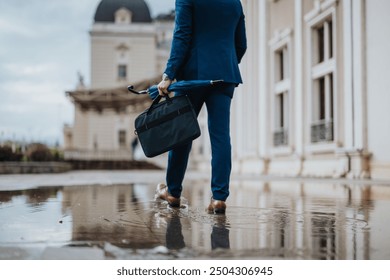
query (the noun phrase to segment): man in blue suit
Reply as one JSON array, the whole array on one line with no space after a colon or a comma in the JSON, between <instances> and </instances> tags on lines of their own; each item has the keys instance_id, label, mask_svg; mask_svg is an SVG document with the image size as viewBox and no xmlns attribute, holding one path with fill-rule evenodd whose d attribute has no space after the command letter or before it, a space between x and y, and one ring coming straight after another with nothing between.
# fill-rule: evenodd
<instances>
[{"instance_id":1,"label":"man in blue suit","mask_svg":"<svg viewBox=\"0 0 390 280\"><path fill-rule=\"evenodd\" d=\"M204 103L206 104L208 115L208 127L210 136L212 155L212 173L211 184L212 196L208 211L212 213L224 213L226 208L225 202L229 195L229 186L231 167L230 118L230 107L235 87L242 82L238 65L247 49L244 15L240 0L176 0L176 9L175 26L170 57L162 80L158 86L160 96L168 93L167 89L173 80L223 80L224 83L204 89L197 89L187 93L198 115ZM167 185L159 183L157 190L160 198L167 200L172 207L179 207L183 181L192 144L190 143L169 151L166 179Z\"/></svg>"}]
</instances>

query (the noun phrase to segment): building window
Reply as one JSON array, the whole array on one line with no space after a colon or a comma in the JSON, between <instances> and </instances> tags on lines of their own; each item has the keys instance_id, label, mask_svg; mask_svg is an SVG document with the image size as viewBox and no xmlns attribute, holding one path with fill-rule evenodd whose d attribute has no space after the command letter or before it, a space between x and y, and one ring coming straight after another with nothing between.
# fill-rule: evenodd
<instances>
[{"instance_id":1,"label":"building window","mask_svg":"<svg viewBox=\"0 0 390 280\"><path fill-rule=\"evenodd\" d=\"M276 65L277 69L276 74L276 81L282 81L288 78L288 70L287 65L288 67L287 58L288 60L287 51L287 46L284 47L276 52Z\"/></svg>"},{"instance_id":2,"label":"building window","mask_svg":"<svg viewBox=\"0 0 390 280\"><path fill-rule=\"evenodd\" d=\"M332 22L332 16L330 16L311 27L311 33L313 37L312 54L312 60L311 73L312 85L311 89L312 94L311 135L311 143L326 142L330 142L334 141L334 84L333 82L335 69L333 56L334 52L333 42L334 26Z\"/></svg>"},{"instance_id":3,"label":"building window","mask_svg":"<svg viewBox=\"0 0 390 280\"><path fill-rule=\"evenodd\" d=\"M318 55L317 59L317 63L319 63L323 62L327 59L331 59L333 56L333 29L332 20L331 19L325 21L316 28L315 29L315 34L314 35L317 42Z\"/></svg>"},{"instance_id":4,"label":"building window","mask_svg":"<svg viewBox=\"0 0 390 280\"><path fill-rule=\"evenodd\" d=\"M98 143L97 136L95 133L94 138L93 144L94 150L98 150Z\"/></svg>"},{"instance_id":5,"label":"building window","mask_svg":"<svg viewBox=\"0 0 390 280\"><path fill-rule=\"evenodd\" d=\"M121 79L126 79L127 77L127 66L125 65L118 65L118 78Z\"/></svg>"},{"instance_id":6,"label":"building window","mask_svg":"<svg viewBox=\"0 0 390 280\"><path fill-rule=\"evenodd\" d=\"M121 130L118 132L119 146L121 148L126 148L126 132L125 130Z\"/></svg>"},{"instance_id":7,"label":"building window","mask_svg":"<svg viewBox=\"0 0 390 280\"><path fill-rule=\"evenodd\" d=\"M130 24L132 20L132 12L125 8L119 8L115 13L115 23L118 24Z\"/></svg>"},{"instance_id":8,"label":"building window","mask_svg":"<svg viewBox=\"0 0 390 280\"><path fill-rule=\"evenodd\" d=\"M287 119L288 113L288 92L284 92L276 94L275 101L275 123L273 137L274 146L278 146L287 145L288 143L288 117Z\"/></svg>"},{"instance_id":9,"label":"building window","mask_svg":"<svg viewBox=\"0 0 390 280\"><path fill-rule=\"evenodd\" d=\"M291 89L290 80L290 74L289 67L290 63L289 58L289 45L285 39L283 40L279 40L274 44L273 51L274 54L273 59L274 74L273 81L273 110L274 114L273 131L273 146L277 147L288 145L289 135L289 97Z\"/></svg>"}]
</instances>

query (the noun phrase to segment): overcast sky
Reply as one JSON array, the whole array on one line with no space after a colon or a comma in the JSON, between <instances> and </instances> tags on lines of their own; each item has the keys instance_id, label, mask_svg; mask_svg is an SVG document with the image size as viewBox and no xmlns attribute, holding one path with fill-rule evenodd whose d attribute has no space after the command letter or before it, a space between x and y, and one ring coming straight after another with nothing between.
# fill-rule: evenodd
<instances>
[{"instance_id":1,"label":"overcast sky","mask_svg":"<svg viewBox=\"0 0 390 280\"><path fill-rule=\"evenodd\" d=\"M73 105L65 96L65 91L74 89L77 83L77 72L81 72L85 77L85 83L89 86L90 70L89 31L93 22L93 17L97 6L100 0L65 0L61 1L45 0L0 0L0 144L5 140L44 141L52 144L58 141L62 144L62 128L64 123L73 124ZM162 12L167 12L173 9L175 0L146 0L153 16Z\"/></svg>"}]
</instances>

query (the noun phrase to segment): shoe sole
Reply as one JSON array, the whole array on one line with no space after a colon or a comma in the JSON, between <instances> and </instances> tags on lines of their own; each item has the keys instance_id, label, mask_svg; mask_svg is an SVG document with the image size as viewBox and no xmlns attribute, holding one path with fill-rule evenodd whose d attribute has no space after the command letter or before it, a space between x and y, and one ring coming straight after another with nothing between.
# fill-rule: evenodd
<instances>
[{"instance_id":1,"label":"shoe sole","mask_svg":"<svg viewBox=\"0 0 390 280\"><path fill-rule=\"evenodd\" d=\"M206 209L209 214L225 214L226 210L226 209L217 208L215 209L211 209L213 210Z\"/></svg>"},{"instance_id":2,"label":"shoe sole","mask_svg":"<svg viewBox=\"0 0 390 280\"><path fill-rule=\"evenodd\" d=\"M173 203L169 204L171 203L168 203L169 206L175 208L180 208L180 204Z\"/></svg>"}]
</instances>

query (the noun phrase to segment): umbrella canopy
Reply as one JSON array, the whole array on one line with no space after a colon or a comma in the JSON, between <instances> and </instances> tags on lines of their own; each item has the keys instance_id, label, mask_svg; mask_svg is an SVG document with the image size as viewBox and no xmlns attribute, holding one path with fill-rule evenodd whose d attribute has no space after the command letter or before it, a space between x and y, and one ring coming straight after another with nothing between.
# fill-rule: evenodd
<instances>
[{"instance_id":1,"label":"umbrella canopy","mask_svg":"<svg viewBox=\"0 0 390 280\"><path fill-rule=\"evenodd\" d=\"M223 82L223 80L191 80L187 81L183 80L184 81L179 81L171 84L168 88L169 93L170 92L188 90L195 89L193 88L205 87L217 84ZM128 90L136 94L149 94L150 98L154 99L159 95L157 85L154 85L145 90L139 91L134 90L133 86L128 86Z\"/></svg>"}]
</instances>

